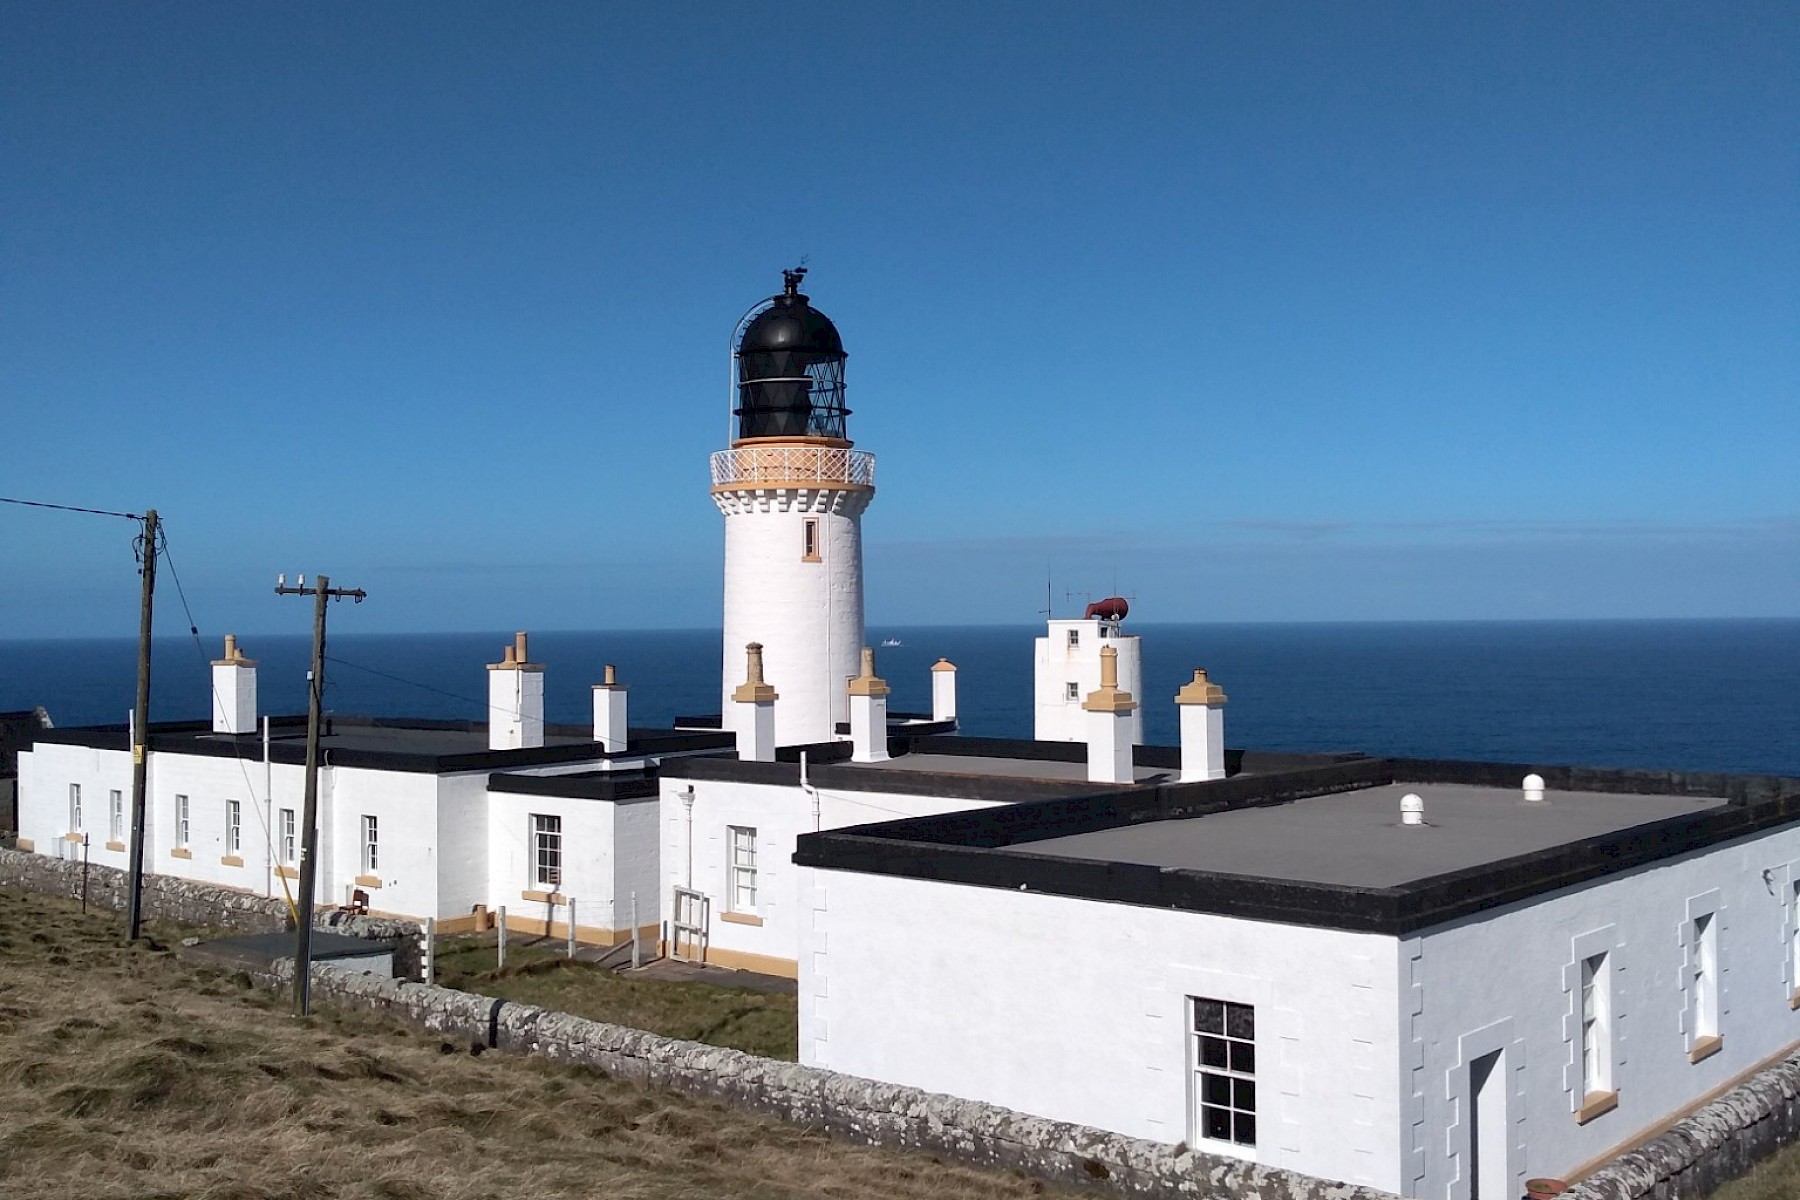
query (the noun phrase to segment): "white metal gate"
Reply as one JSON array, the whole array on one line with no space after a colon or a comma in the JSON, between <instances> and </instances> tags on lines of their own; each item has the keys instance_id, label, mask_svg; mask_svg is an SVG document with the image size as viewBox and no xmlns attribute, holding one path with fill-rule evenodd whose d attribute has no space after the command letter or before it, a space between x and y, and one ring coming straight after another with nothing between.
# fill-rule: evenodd
<instances>
[{"instance_id":1,"label":"white metal gate","mask_svg":"<svg viewBox=\"0 0 1800 1200\"><path fill-rule=\"evenodd\" d=\"M710 898L699 891L678 886L674 889L670 933L669 957L677 960L703 963L706 959L710 911Z\"/></svg>"}]
</instances>

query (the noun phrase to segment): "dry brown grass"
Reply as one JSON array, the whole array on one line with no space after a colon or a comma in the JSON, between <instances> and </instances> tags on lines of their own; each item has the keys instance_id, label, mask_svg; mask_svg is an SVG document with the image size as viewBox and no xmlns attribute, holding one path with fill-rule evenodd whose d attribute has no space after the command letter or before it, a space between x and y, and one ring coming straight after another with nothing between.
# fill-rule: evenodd
<instances>
[{"instance_id":1,"label":"dry brown grass","mask_svg":"<svg viewBox=\"0 0 1800 1200\"><path fill-rule=\"evenodd\" d=\"M247 979L186 967L166 947L181 931L157 929L162 945L121 948L117 914L81 914L70 902L0 889L0 1195L258 1200L612 1197L1007 1197L1057 1192L1016 1175L986 1173L922 1157L841 1145L806 1130L625 1083L587 1069L472 1050L374 1015L326 1010L305 1021L288 1016L285 999L250 986Z\"/></svg>"}]
</instances>

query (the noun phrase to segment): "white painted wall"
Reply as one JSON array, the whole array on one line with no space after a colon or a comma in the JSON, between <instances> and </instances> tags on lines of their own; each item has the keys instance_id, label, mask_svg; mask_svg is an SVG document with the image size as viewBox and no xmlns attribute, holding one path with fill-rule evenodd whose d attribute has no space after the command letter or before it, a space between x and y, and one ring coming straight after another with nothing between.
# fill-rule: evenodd
<instances>
[{"instance_id":1,"label":"white painted wall","mask_svg":"<svg viewBox=\"0 0 1800 1200\"><path fill-rule=\"evenodd\" d=\"M722 712L732 713L731 692L744 681L746 643L759 642L764 646L765 678L780 696L775 707L776 744L791 745L834 740L836 723L848 720L845 686L857 673L864 636L863 582L860 517L872 494L864 490L772 486L764 490L718 492L713 496L725 518L722 684ZM820 526L819 561L804 561L804 523L816 519Z\"/></svg>"},{"instance_id":2,"label":"white painted wall","mask_svg":"<svg viewBox=\"0 0 1800 1200\"><path fill-rule=\"evenodd\" d=\"M384 913L420 917L438 913L438 854L429 833L438 825L438 776L342 766L321 769L321 836L329 828L332 840L328 855L321 858L319 896L323 902L342 904L359 885L369 892L370 908ZM379 889L360 884L362 843L361 818L364 814L377 817L379 858L375 876L382 880Z\"/></svg>"},{"instance_id":3,"label":"white painted wall","mask_svg":"<svg viewBox=\"0 0 1800 1200\"><path fill-rule=\"evenodd\" d=\"M637 921L644 926L658 925L662 915L660 850L661 832L660 803L653 798L613 805L614 929L630 929L632 918L632 895L637 897ZM646 955L655 952L652 945L645 948Z\"/></svg>"},{"instance_id":4,"label":"white painted wall","mask_svg":"<svg viewBox=\"0 0 1800 1200\"><path fill-rule=\"evenodd\" d=\"M892 819L992 806L993 802L900 794L821 791L817 826L812 811L813 800L797 786L697 780L664 779L661 797L661 912L667 917L673 890L687 879L690 847L689 812L682 795L692 786L692 886L712 897L711 948L731 953L759 955L792 965L799 952L801 916L797 908L796 873L792 860L797 837L804 833ZM761 919L760 926L723 920L729 908L728 863L730 825L756 829L758 905L750 915Z\"/></svg>"},{"instance_id":5,"label":"white painted wall","mask_svg":"<svg viewBox=\"0 0 1800 1200\"><path fill-rule=\"evenodd\" d=\"M434 826L439 888L435 916L444 920L467 916L477 904L490 904L489 851L490 833L488 771L444 776L439 780L438 807Z\"/></svg>"},{"instance_id":6,"label":"white painted wall","mask_svg":"<svg viewBox=\"0 0 1800 1200\"><path fill-rule=\"evenodd\" d=\"M1049 620L1047 636L1035 639L1034 708L1036 740L1086 742L1089 726L1081 703L1100 686L1100 649L1110 645L1117 651L1118 687L1136 697L1140 707L1131 714L1131 745L1143 744L1142 715L1144 703L1140 638L1133 634L1102 638L1103 624L1098 620ZM1077 697L1069 698L1068 684L1077 684ZM1071 632L1077 636L1077 645L1068 644Z\"/></svg>"},{"instance_id":7,"label":"white painted wall","mask_svg":"<svg viewBox=\"0 0 1800 1200\"><path fill-rule=\"evenodd\" d=\"M523 892L543 890L532 880L531 815L538 814L559 816L562 821L562 882L557 891L576 900L578 925L612 927L614 879L613 803L599 800L492 792L489 799L490 822L488 827L490 908L506 905L510 914L560 921L567 920L567 909L559 905L552 914L543 902L526 900Z\"/></svg>"},{"instance_id":8,"label":"white painted wall","mask_svg":"<svg viewBox=\"0 0 1800 1200\"><path fill-rule=\"evenodd\" d=\"M925 1088L1168 1143L1184 1141L1210 1151L1387 1189L1399 1184L1401 1126L1398 1090L1397 943L1390 938L921 880L801 868L800 1060L863 1077ZM1255 1005L1259 1144L1252 1150L1195 1139L1189 1124L1190 996Z\"/></svg>"},{"instance_id":9,"label":"white painted wall","mask_svg":"<svg viewBox=\"0 0 1800 1200\"><path fill-rule=\"evenodd\" d=\"M1470 1035L1509 1027L1514 1082L1513 1194L1521 1194L1526 1177L1561 1177L1800 1039L1800 1013L1789 1006L1794 990L1795 885L1800 882L1800 829L1789 828L1613 876L1603 881L1437 928L1402 945L1402 968L1414 994L1403 1006L1412 1043L1407 1089L1421 1144L1409 1147L1406 1194L1466 1200L1466 1052ZM1578 958L1604 944L1612 960L1616 1109L1579 1126ZM1684 997L1686 954L1681 935L1697 898L1711 895L1718 909L1722 1007L1720 1052L1696 1064L1689 1061L1691 1039Z\"/></svg>"}]
</instances>

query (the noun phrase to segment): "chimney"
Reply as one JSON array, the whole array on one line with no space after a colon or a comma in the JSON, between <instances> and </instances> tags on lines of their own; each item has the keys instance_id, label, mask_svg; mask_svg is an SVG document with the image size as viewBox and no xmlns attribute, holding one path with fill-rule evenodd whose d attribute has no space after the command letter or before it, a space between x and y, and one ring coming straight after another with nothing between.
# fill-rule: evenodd
<instances>
[{"instance_id":1,"label":"chimney","mask_svg":"<svg viewBox=\"0 0 1800 1200\"><path fill-rule=\"evenodd\" d=\"M1133 783L1133 714L1139 706L1131 694L1118 688L1117 649L1107 645L1100 652L1101 687L1088 695L1083 705L1088 725L1088 778L1089 782L1123 784Z\"/></svg>"},{"instance_id":2,"label":"chimney","mask_svg":"<svg viewBox=\"0 0 1800 1200\"><path fill-rule=\"evenodd\" d=\"M628 745L627 704L627 687L617 682L615 665L605 664L603 682L593 687L594 739L605 753L623 753Z\"/></svg>"},{"instance_id":3,"label":"chimney","mask_svg":"<svg viewBox=\"0 0 1800 1200\"><path fill-rule=\"evenodd\" d=\"M1422 797L1415 793L1408 793L1402 796L1400 803L1402 824L1408 826L1422 826L1426 824L1424 817L1424 802Z\"/></svg>"},{"instance_id":4,"label":"chimney","mask_svg":"<svg viewBox=\"0 0 1800 1200\"><path fill-rule=\"evenodd\" d=\"M775 760L774 706L779 694L763 680L762 643L752 642L746 645L747 661L745 682L734 690L732 697L736 710L733 720L739 757L743 761L771 762Z\"/></svg>"},{"instance_id":5,"label":"chimney","mask_svg":"<svg viewBox=\"0 0 1800 1200\"><path fill-rule=\"evenodd\" d=\"M1533 803L1544 802L1546 783L1543 777L1536 773L1529 773L1522 779L1522 793L1524 801Z\"/></svg>"},{"instance_id":6,"label":"chimney","mask_svg":"<svg viewBox=\"0 0 1800 1200\"><path fill-rule=\"evenodd\" d=\"M504 647L502 661L489 665L489 745L491 750L538 748L544 746L544 665L528 662L527 633L519 631L512 644Z\"/></svg>"},{"instance_id":7,"label":"chimney","mask_svg":"<svg viewBox=\"0 0 1800 1200\"><path fill-rule=\"evenodd\" d=\"M1193 679L1179 690L1175 697L1180 716L1181 783L1225 778L1223 726L1223 710L1227 697L1220 686L1210 681L1204 668L1196 668Z\"/></svg>"},{"instance_id":8,"label":"chimney","mask_svg":"<svg viewBox=\"0 0 1800 1200\"><path fill-rule=\"evenodd\" d=\"M216 733L243 734L255 732L257 717L257 661L245 657L234 634L226 634L224 641L224 655L212 663L213 714L212 729Z\"/></svg>"},{"instance_id":9,"label":"chimney","mask_svg":"<svg viewBox=\"0 0 1800 1200\"><path fill-rule=\"evenodd\" d=\"M861 673L848 683L850 725L853 750L852 761L865 763L887 761L887 698L890 692L888 685L874 673L874 651L864 646L861 652Z\"/></svg>"},{"instance_id":10,"label":"chimney","mask_svg":"<svg viewBox=\"0 0 1800 1200\"><path fill-rule=\"evenodd\" d=\"M957 667L945 658L941 657L931 669L932 719L936 721L955 721L957 716L956 689Z\"/></svg>"}]
</instances>

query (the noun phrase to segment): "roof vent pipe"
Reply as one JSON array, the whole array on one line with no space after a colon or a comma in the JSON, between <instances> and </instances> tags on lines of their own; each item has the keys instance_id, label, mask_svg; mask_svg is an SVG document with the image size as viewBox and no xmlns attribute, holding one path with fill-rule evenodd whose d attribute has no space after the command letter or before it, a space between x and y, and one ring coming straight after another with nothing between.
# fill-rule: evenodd
<instances>
[{"instance_id":1,"label":"roof vent pipe","mask_svg":"<svg viewBox=\"0 0 1800 1200\"><path fill-rule=\"evenodd\" d=\"M1523 799L1527 802L1542 802L1545 798L1545 780L1540 774L1532 773L1525 776L1522 782Z\"/></svg>"},{"instance_id":2,"label":"roof vent pipe","mask_svg":"<svg viewBox=\"0 0 1800 1200\"><path fill-rule=\"evenodd\" d=\"M1415 793L1408 793L1401 798L1401 819L1403 825L1421 826L1425 824L1424 815L1424 803L1422 797Z\"/></svg>"}]
</instances>

